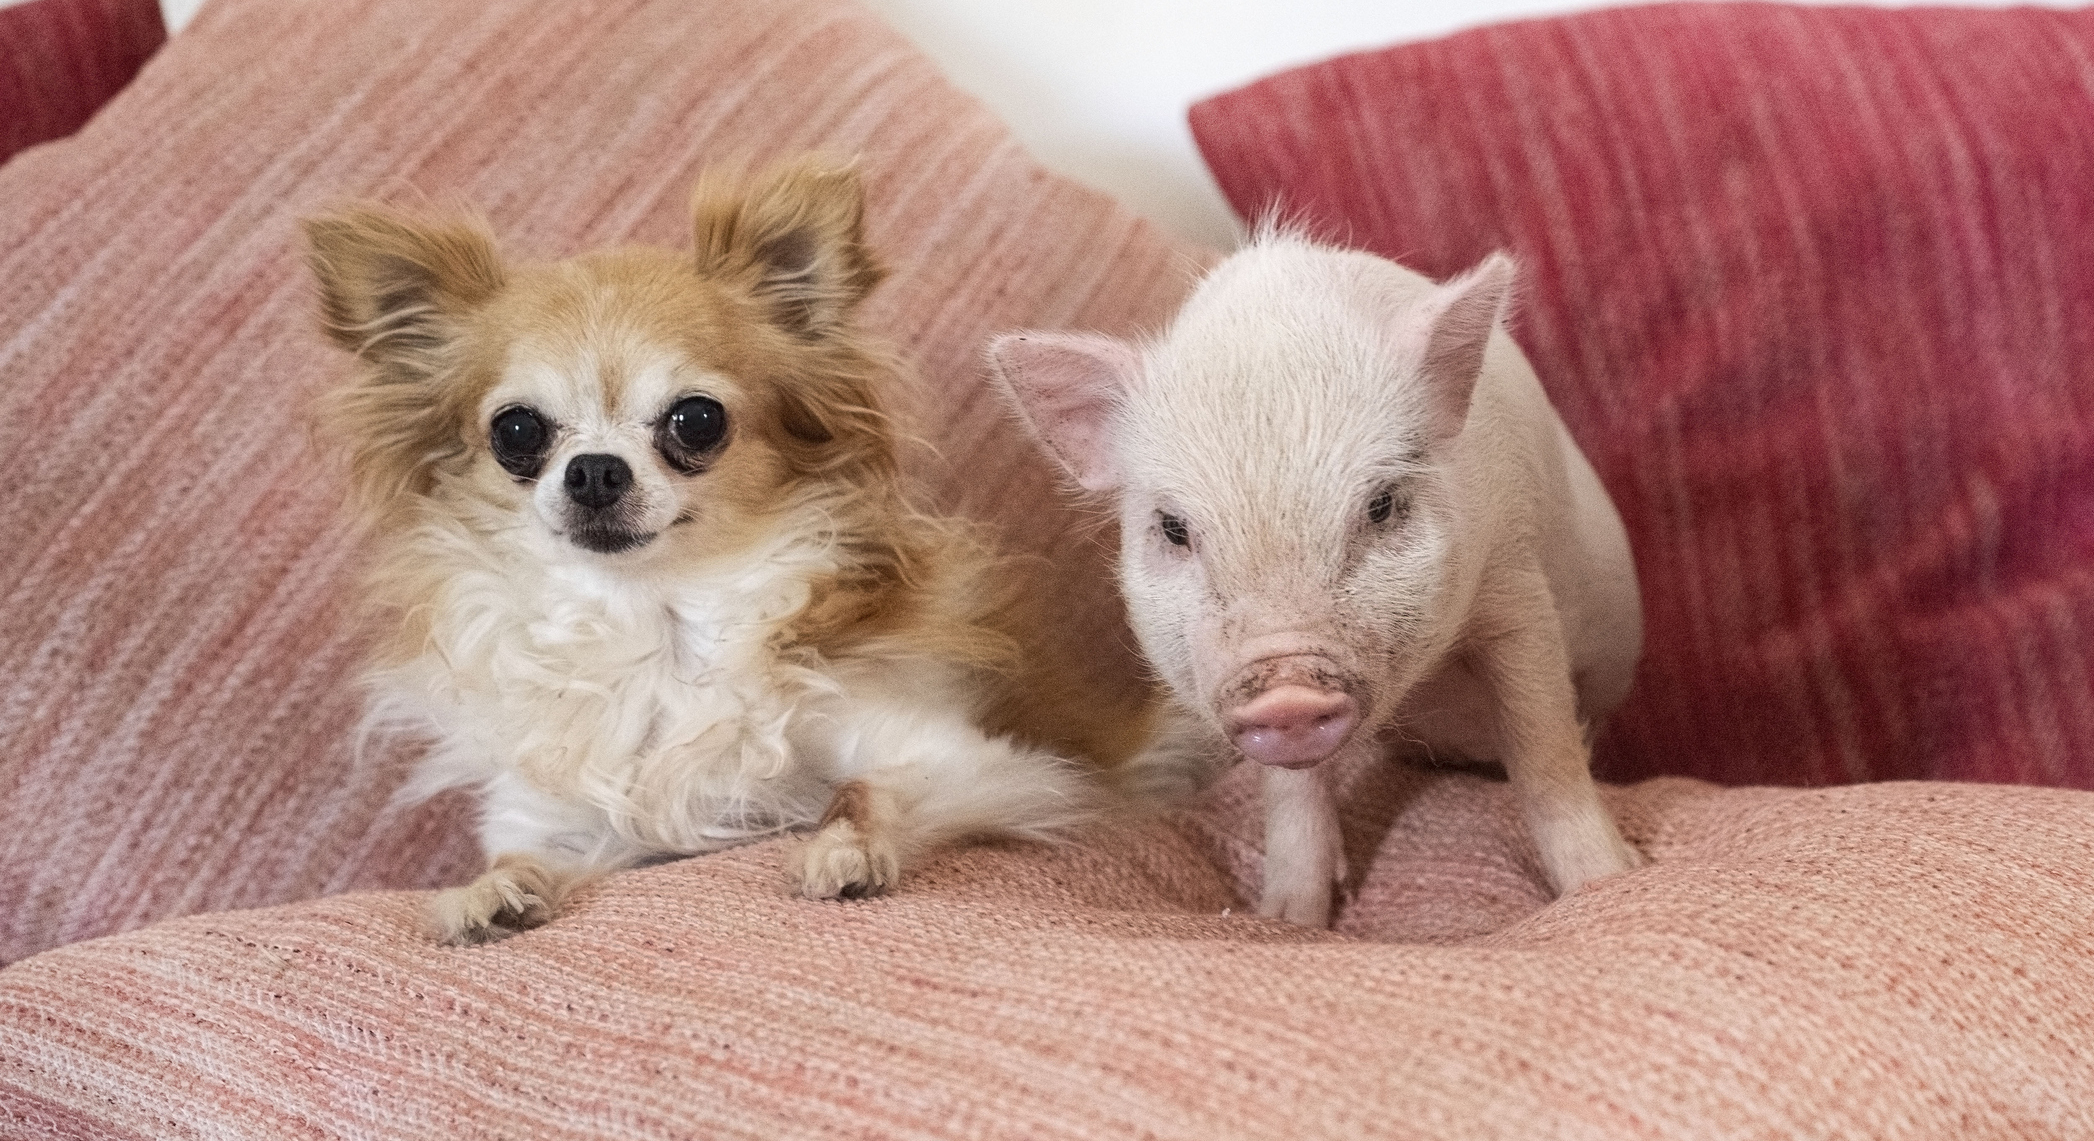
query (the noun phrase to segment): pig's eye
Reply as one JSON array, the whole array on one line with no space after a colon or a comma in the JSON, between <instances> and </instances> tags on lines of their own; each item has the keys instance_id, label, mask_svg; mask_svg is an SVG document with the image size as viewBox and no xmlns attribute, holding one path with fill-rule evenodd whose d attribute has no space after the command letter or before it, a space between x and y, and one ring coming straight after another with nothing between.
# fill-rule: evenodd
<instances>
[{"instance_id":1,"label":"pig's eye","mask_svg":"<svg viewBox=\"0 0 2094 1141\"><path fill-rule=\"evenodd\" d=\"M1376 524L1386 523L1391 517L1407 510L1408 502L1393 485L1381 489L1369 502L1367 512L1370 521Z\"/></svg>"},{"instance_id":2,"label":"pig's eye","mask_svg":"<svg viewBox=\"0 0 2094 1141\"><path fill-rule=\"evenodd\" d=\"M1159 526L1166 540L1175 546L1188 547L1190 539L1186 523L1181 518L1164 512L1159 518Z\"/></svg>"}]
</instances>

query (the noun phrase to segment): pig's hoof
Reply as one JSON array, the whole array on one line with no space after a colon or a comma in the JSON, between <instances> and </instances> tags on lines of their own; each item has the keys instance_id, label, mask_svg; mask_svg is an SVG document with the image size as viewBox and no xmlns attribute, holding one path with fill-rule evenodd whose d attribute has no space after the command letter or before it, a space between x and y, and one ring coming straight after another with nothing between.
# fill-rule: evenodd
<instances>
[{"instance_id":1,"label":"pig's hoof","mask_svg":"<svg viewBox=\"0 0 2094 1141\"><path fill-rule=\"evenodd\" d=\"M1560 854L1556 866L1550 869L1552 883L1559 897L1568 895L1596 879L1646 866L1650 861L1641 852L1617 836L1611 836L1604 842L1598 842Z\"/></svg>"},{"instance_id":2,"label":"pig's hoof","mask_svg":"<svg viewBox=\"0 0 2094 1141\"><path fill-rule=\"evenodd\" d=\"M1324 833L1320 852L1305 859L1289 858L1287 850L1268 850L1265 866L1265 883L1258 907L1259 915L1313 928L1328 928L1339 895L1349 875L1340 833L1333 827Z\"/></svg>"},{"instance_id":3,"label":"pig's hoof","mask_svg":"<svg viewBox=\"0 0 2094 1141\"><path fill-rule=\"evenodd\" d=\"M1300 885L1291 887L1279 884L1269 885L1262 894L1258 908L1259 915L1308 927L1327 928L1330 922L1335 884L1327 882L1319 885Z\"/></svg>"},{"instance_id":4,"label":"pig's hoof","mask_svg":"<svg viewBox=\"0 0 2094 1141\"><path fill-rule=\"evenodd\" d=\"M800 894L809 899L858 899L885 893L900 878L900 859L893 845L867 834L851 821L838 819L822 827L798 852L796 877Z\"/></svg>"}]
</instances>

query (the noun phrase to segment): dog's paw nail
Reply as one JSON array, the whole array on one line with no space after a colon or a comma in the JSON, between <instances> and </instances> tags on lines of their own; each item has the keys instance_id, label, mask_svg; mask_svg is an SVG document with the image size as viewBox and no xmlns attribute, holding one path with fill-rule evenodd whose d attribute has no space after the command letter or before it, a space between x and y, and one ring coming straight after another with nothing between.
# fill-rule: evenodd
<instances>
[{"instance_id":1,"label":"dog's paw nail","mask_svg":"<svg viewBox=\"0 0 2094 1141\"><path fill-rule=\"evenodd\" d=\"M440 892L431 900L426 919L437 941L450 945L473 946L499 941L522 930L538 927L550 921L555 912L556 888L548 890L546 875L540 868L512 869L496 868L469 885Z\"/></svg>"},{"instance_id":2,"label":"dog's paw nail","mask_svg":"<svg viewBox=\"0 0 2094 1141\"><path fill-rule=\"evenodd\" d=\"M799 883L801 895L811 899L864 899L884 893L897 877L899 860L876 845L867 843L855 827L845 821L824 828L808 841L799 856Z\"/></svg>"}]
</instances>

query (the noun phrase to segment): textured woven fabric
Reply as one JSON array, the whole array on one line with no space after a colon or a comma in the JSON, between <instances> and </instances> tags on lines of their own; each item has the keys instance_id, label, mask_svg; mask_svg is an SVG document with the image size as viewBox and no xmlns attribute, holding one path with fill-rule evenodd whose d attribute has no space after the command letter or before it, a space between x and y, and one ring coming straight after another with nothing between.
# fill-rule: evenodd
<instances>
[{"instance_id":1,"label":"textured woven fabric","mask_svg":"<svg viewBox=\"0 0 2094 1141\"><path fill-rule=\"evenodd\" d=\"M2039 10L1953 11L1697 4L1620 10L1498 27L1331 61L1273 77L1194 107L1192 126L1216 178L1240 212L1278 207L1323 233L1445 275L1505 247L1523 264L1516 334L1627 518L1646 602L1648 647L1635 689L1600 748L1601 772L1621 779L1666 771L1737 782L1825 783L1891 777L1951 777L2094 787L2094 194L2093 13Z\"/></svg>"},{"instance_id":2,"label":"textured woven fabric","mask_svg":"<svg viewBox=\"0 0 2094 1141\"><path fill-rule=\"evenodd\" d=\"M0 162L27 146L71 133L132 78L141 65L167 39L157 0L36 0L0 10Z\"/></svg>"},{"instance_id":3,"label":"textured woven fabric","mask_svg":"<svg viewBox=\"0 0 2094 1141\"><path fill-rule=\"evenodd\" d=\"M319 334L295 225L301 214L353 195L474 203L521 255L561 256L624 239L687 247L689 186L706 163L753 163L812 148L862 157L870 195L869 237L895 272L868 303L867 321L912 356L928 380L916 423L943 458L916 457L929 502L1000 525L1014 550L1049 555L1038 588L1058 597L1068 636L1110 677L1136 675L1097 533L1059 502L1048 471L981 382L980 344L1009 326L1101 326L1129 332L1167 316L1200 261L1098 195L1048 175L1023 154L999 124L874 16L842 0L586 0L557 4L398 0L351 4L217 0L76 138L24 153L0 170L0 679L0 961L174 914L285 901L349 888L454 883L479 859L460 800L402 813L384 807L404 775L401 754L352 750L359 638L345 611L356 555L339 519L345 480L307 445L310 399L346 367Z\"/></svg>"},{"instance_id":4,"label":"textured woven fabric","mask_svg":"<svg viewBox=\"0 0 2094 1141\"><path fill-rule=\"evenodd\" d=\"M2064 790L1904 783L1823 790L1729 790L1672 778L1609 794L1626 832L1658 862L1543 909L1538 876L1504 784L1387 769L1348 800L1347 830L1364 883L1335 934L1224 914L1250 885L1217 869L1249 866L1256 816L1242 769L1194 817L1103 832L1078 847L968 849L935 858L895 896L859 903L812 903L788 893L778 843L618 875L586 893L553 925L487 948L444 949L416 937L413 893L352 895L258 912L194 917L53 951L0 972L0 1136L15 1138L867 1138L1448 1139L2052 1139L2094 1136L2094 915L2094 794Z\"/></svg>"}]
</instances>

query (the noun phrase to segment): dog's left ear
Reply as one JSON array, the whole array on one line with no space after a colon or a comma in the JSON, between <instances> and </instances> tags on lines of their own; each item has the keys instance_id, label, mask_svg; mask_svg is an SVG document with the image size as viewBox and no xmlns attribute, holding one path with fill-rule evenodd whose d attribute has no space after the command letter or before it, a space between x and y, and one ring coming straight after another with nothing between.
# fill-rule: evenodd
<instances>
[{"instance_id":1,"label":"dog's left ear","mask_svg":"<svg viewBox=\"0 0 2094 1141\"><path fill-rule=\"evenodd\" d=\"M805 158L778 166L751 180L712 174L701 177L693 198L697 269L707 276L742 281L768 309L774 322L803 340L820 340L841 325L883 275L863 240L864 193L857 171L816 158Z\"/></svg>"}]
</instances>

